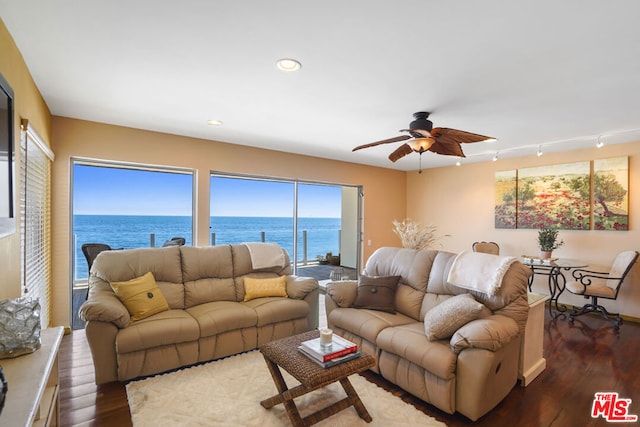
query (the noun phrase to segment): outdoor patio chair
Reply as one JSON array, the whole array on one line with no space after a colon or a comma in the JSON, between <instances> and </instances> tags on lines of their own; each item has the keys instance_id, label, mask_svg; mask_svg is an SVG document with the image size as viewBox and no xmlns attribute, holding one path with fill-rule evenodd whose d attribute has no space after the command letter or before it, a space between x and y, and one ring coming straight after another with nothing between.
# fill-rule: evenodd
<instances>
[{"instance_id":1,"label":"outdoor patio chair","mask_svg":"<svg viewBox=\"0 0 640 427\"><path fill-rule=\"evenodd\" d=\"M87 263L87 271L90 275L91 268L93 263L95 259L99 253L107 250L111 250L111 247L109 245L100 243L86 243L81 246L82 251ZM85 301L88 295L88 287L85 296Z\"/></svg>"},{"instance_id":2,"label":"outdoor patio chair","mask_svg":"<svg viewBox=\"0 0 640 427\"><path fill-rule=\"evenodd\" d=\"M111 250L111 247L109 245L100 243L84 243L81 248L86 260L88 268L88 272L90 272L93 262L99 253L106 250Z\"/></svg>"},{"instance_id":3,"label":"outdoor patio chair","mask_svg":"<svg viewBox=\"0 0 640 427\"><path fill-rule=\"evenodd\" d=\"M181 237L175 237L171 239L166 241L165 241L162 247L175 246L181 246L185 244L186 243L186 239Z\"/></svg>"}]
</instances>

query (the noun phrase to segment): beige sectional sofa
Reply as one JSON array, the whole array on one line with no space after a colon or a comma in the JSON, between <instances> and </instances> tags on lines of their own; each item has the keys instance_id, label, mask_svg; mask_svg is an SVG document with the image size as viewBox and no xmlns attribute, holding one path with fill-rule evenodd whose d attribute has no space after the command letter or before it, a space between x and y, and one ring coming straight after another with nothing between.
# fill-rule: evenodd
<instances>
[{"instance_id":1,"label":"beige sectional sofa","mask_svg":"<svg viewBox=\"0 0 640 427\"><path fill-rule=\"evenodd\" d=\"M88 298L80 310L80 318L86 322L86 333L94 363L96 384L145 376L254 349L266 342L317 328L318 322L318 283L316 279L292 276L289 257L282 248L281 265L255 269L251 252L246 244L205 247L180 246L108 251L100 253L94 262L90 273ZM115 292L112 284L135 280L149 272L153 273L157 286L155 291L146 292L149 298L165 298L167 306L157 313L133 322L130 312ZM268 296L245 300L245 278L271 279L285 276L286 296Z\"/></svg>"},{"instance_id":2,"label":"beige sectional sofa","mask_svg":"<svg viewBox=\"0 0 640 427\"><path fill-rule=\"evenodd\" d=\"M363 351L376 357L376 371L388 380L421 399L448 413L458 412L475 421L502 401L517 382L520 345L528 314L527 287L530 270L516 260L487 254L466 254L467 264L466 275L474 277L474 269L478 270L475 286L457 286L448 282L456 254L440 251L422 251L385 247L377 250L368 260L360 281L330 282L325 297L328 326L337 333L357 343ZM361 308L375 306L375 299L362 297L366 291L373 297L385 295L389 277L399 277L392 303L394 312L384 311L389 307ZM484 292L482 278L488 275L496 282L490 292ZM502 271L487 272L486 266L500 263ZM466 311L458 307L467 306L472 307ZM435 333L430 339L426 336Z\"/></svg>"}]
</instances>

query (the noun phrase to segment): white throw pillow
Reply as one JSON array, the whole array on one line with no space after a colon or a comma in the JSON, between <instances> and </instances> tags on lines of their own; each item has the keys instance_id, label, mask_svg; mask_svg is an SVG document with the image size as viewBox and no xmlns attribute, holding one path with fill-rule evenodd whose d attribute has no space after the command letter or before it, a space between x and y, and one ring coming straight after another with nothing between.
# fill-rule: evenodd
<instances>
[{"instance_id":1,"label":"white throw pillow","mask_svg":"<svg viewBox=\"0 0 640 427\"><path fill-rule=\"evenodd\" d=\"M477 302L471 294L460 294L447 299L434 307L425 314L424 323L425 332L427 339L431 341L441 339L449 338L461 327L471 321L479 318L484 308L483 304Z\"/></svg>"}]
</instances>

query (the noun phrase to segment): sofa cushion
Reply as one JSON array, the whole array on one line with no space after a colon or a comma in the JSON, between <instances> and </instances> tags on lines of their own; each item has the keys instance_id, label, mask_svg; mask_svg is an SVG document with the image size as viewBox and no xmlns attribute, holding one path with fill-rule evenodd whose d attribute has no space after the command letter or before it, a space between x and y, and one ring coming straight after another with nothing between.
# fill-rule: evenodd
<instances>
[{"instance_id":1,"label":"sofa cushion","mask_svg":"<svg viewBox=\"0 0 640 427\"><path fill-rule=\"evenodd\" d=\"M425 314L424 321L424 329L427 339L431 341L451 337L455 331L467 323L480 317L484 307L481 303L477 302L471 294L460 294L447 299L434 307Z\"/></svg>"},{"instance_id":2,"label":"sofa cushion","mask_svg":"<svg viewBox=\"0 0 640 427\"><path fill-rule=\"evenodd\" d=\"M152 272L148 272L141 276L127 281L110 283L111 287L130 313L132 321L140 320L160 312L169 310L168 303L157 285Z\"/></svg>"},{"instance_id":3,"label":"sofa cushion","mask_svg":"<svg viewBox=\"0 0 640 427\"><path fill-rule=\"evenodd\" d=\"M243 300L246 302L256 298L271 297L288 297L286 289L286 276L281 276L270 278L254 278L247 275L244 279L244 283L245 295Z\"/></svg>"},{"instance_id":4,"label":"sofa cushion","mask_svg":"<svg viewBox=\"0 0 640 427\"><path fill-rule=\"evenodd\" d=\"M156 314L131 324L126 328L120 330L116 337L116 347L118 354L126 353L174 344L193 341L197 341L199 334L199 327L195 319L183 310L176 310L172 309L167 311Z\"/></svg>"},{"instance_id":5,"label":"sofa cushion","mask_svg":"<svg viewBox=\"0 0 640 427\"><path fill-rule=\"evenodd\" d=\"M374 310L351 308L339 308L329 312L328 324L349 332L365 339L374 344L378 335L383 330L390 327L416 322L415 320L399 313L394 314L382 311Z\"/></svg>"},{"instance_id":6,"label":"sofa cushion","mask_svg":"<svg viewBox=\"0 0 640 427\"><path fill-rule=\"evenodd\" d=\"M381 331L377 338L376 343L381 350L394 354L422 368L443 379L450 379L454 377L455 373L457 356L451 349L448 341L443 340L435 341L429 341L425 335L422 322L413 322L404 325L387 328Z\"/></svg>"},{"instance_id":7,"label":"sofa cushion","mask_svg":"<svg viewBox=\"0 0 640 427\"><path fill-rule=\"evenodd\" d=\"M203 304L186 309L186 310L199 324L201 337L207 337L223 333L230 331L253 327L257 326L257 315L256 311L242 303L227 301L217 301Z\"/></svg>"},{"instance_id":8,"label":"sofa cushion","mask_svg":"<svg viewBox=\"0 0 640 427\"><path fill-rule=\"evenodd\" d=\"M184 281L185 303L186 308L213 301L237 301L236 297L235 284L233 278L233 263L231 250L229 244L220 246L202 247L181 246Z\"/></svg>"},{"instance_id":9,"label":"sofa cushion","mask_svg":"<svg viewBox=\"0 0 640 427\"><path fill-rule=\"evenodd\" d=\"M242 304L254 310L257 314L257 327L289 321L296 319L305 318L309 311L309 306L305 301L279 297L267 297L263 298L256 298Z\"/></svg>"},{"instance_id":10,"label":"sofa cushion","mask_svg":"<svg viewBox=\"0 0 640 427\"><path fill-rule=\"evenodd\" d=\"M90 283L95 282L99 279L107 283L127 281L143 275L148 272L152 273L159 288L167 301L170 308L184 308L184 292L181 263L180 246L160 248L145 248L104 251L94 261L91 272Z\"/></svg>"},{"instance_id":11,"label":"sofa cushion","mask_svg":"<svg viewBox=\"0 0 640 427\"><path fill-rule=\"evenodd\" d=\"M359 280L357 289L356 298L353 304L353 308L363 308L375 310L386 311L391 313L395 313L395 302L396 292L400 276L385 276L371 277L362 275Z\"/></svg>"},{"instance_id":12,"label":"sofa cushion","mask_svg":"<svg viewBox=\"0 0 640 427\"><path fill-rule=\"evenodd\" d=\"M426 291L428 282L431 265L438 251L417 251L410 249L390 247L383 247L376 250L368 260L365 267L364 274L370 276L402 276L401 282L406 284L418 290Z\"/></svg>"}]
</instances>

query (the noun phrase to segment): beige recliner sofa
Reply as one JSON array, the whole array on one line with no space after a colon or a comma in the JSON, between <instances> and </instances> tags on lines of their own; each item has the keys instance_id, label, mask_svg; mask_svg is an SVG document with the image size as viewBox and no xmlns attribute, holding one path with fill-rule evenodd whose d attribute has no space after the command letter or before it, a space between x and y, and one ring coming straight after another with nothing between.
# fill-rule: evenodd
<instances>
[{"instance_id":1,"label":"beige recliner sofa","mask_svg":"<svg viewBox=\"0 0 640 427\"><path fill-rule=\"evenodd\" d=\"M246 244L205 247L178 246L108 251L100 253L93 264L90 273L88 298L79 311L80 318L86 322L86 334L94 362L96 384L145 376L254 349L269 341L318 328L318 283L316 279L292 276L288 254L282 249L282 264L274 267L254 269L250 250ZM152 273L159 289L167 301L169 309L136 321L131 321L131 315L112 288L111 283L126 281L142 276L148 272ZM286 296L273 296L256 298L245 302L244 278L272 278L286 275Z\"/></svg>"},{"instance_id":2,"label":"beige recliner sofa","mask_svg":"<svg viewBox=\"0 0 640 427\"><path fill-rule=\"evenodd\" d=\"M400 276L395 295L395 313L371 309L355 308L358 295L358 281L330 282L325 296L328 325L335 332L357 343L362 351L375 356L377 363L373 370L410 393L448 413L459 412L474 421L492 409L507 395L517 382L520 347L528 314L527 287L530 270L516 260L485 254L471 254L474 260L504 261L505 271L500 272L500 279L492 295L448 283L448 277L457 254L440 251L423 251L385 247L377 250L367 262L363 275L369 277ZM427 314L442 303L459 294L472 294L474 304L481 303L473 319L442 338L427 339L426 329L443 313L442 307ZM460 320L444 318L454 324ZM451 302L470 296L464 295Z\"/></svg>"}]
</instances>

